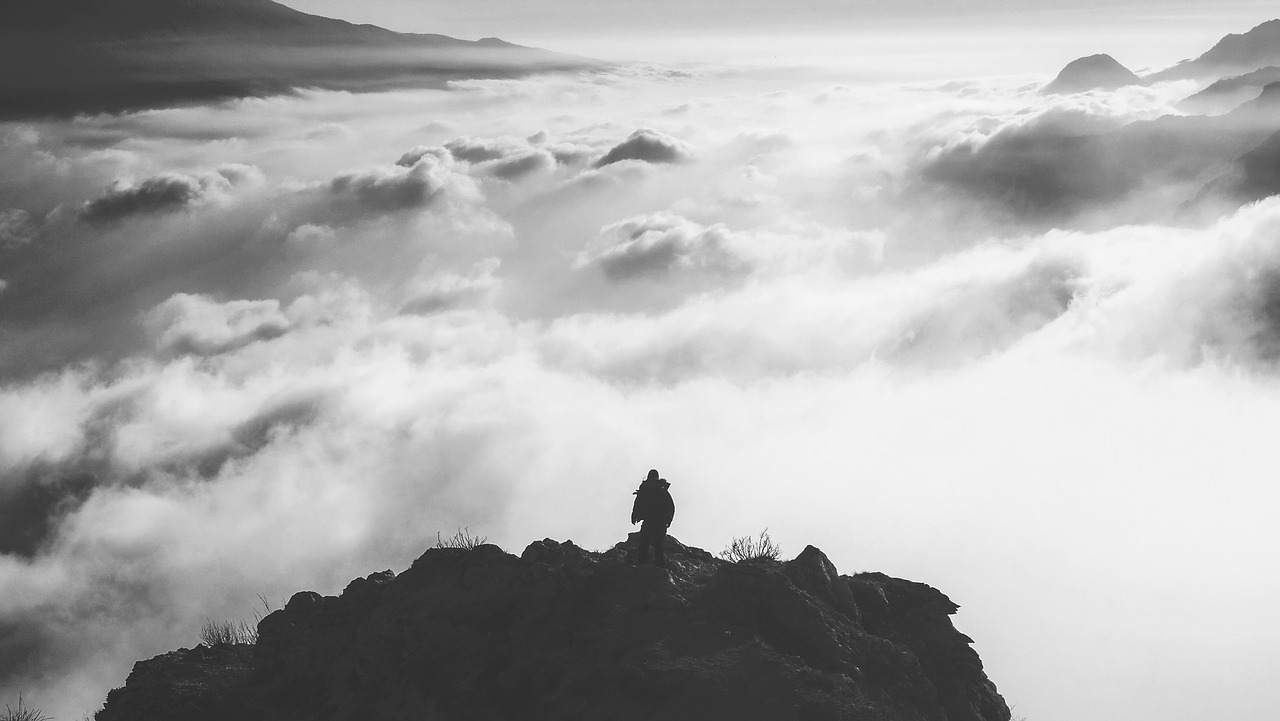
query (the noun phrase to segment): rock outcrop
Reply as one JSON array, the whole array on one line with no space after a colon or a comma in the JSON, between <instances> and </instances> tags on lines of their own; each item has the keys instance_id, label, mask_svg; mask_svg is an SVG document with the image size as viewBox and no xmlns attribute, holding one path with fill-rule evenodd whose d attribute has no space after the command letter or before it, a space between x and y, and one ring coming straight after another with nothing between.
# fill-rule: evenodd
<instances>
[{"instance_id":1,"label":"rock outcrop","mask_svg":"<svg viewBox=\"0 0 1280 721\"><path fill-rule=\"evenodd\" d=\"M1105 54L1096 54L1069 62L1053 81L1043 88L1042 92L1048 94L1068 94L1097 89L1112 90L1129 85L1141 84L1141 79L1109 55Z\"/></svg>"},{"instance_id":2,"label":"rock outcrop","mask_svg":"<svg viewBox=\"0 0 1280 721\"><path fill-rule=\"evenodd\" d=\"M957 606L933 587L874 573L841 576L821 551L809 546L794 560L729 563L667 537L668 570L630 564L624 544L602 553L547 539L529 545L518 558L494 546L429 550L398 576L387 570L354 581L336 598L303 591L260 622L258 644L179 650L137 664L124 687L111 692L97 721L369 719L440 719L445 720L536 719L845 719L863 721L1008 721L1010 713L966 637L951 625Z\"/></svg>"}]
</instances>

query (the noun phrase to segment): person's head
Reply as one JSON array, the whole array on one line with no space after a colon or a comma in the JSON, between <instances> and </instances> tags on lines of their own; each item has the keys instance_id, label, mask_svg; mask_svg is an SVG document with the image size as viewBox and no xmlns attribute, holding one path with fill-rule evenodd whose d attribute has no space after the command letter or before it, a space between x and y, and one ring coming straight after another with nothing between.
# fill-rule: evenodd
<instances>
[{"instance_id":1,"label":"person's head","mask_svg":"<svg viewBox=\"0 0 1280 721\"><path fill-rule=\"evenodd\" d=\"M648 473L646 480L649 481L657 481L659 478L659 472L655 469L651 469Z\"/></svg>"}]
</instances>

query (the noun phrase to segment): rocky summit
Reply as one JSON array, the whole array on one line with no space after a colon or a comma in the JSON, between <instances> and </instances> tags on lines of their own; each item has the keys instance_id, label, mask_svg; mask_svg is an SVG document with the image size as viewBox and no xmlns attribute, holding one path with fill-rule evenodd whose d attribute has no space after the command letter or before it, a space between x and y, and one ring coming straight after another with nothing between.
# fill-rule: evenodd
<instances>
[{"instance_id":1,"label":"rocky summit","mask_svg":"<svg viewBox=\"0 0 1280 721\"><path fill-rule=\"evenodd\" d=\"M337 598L304 591L260 621L257 645L227 644L174 651L136 664L124 687L112 691L96 720L283 721L307 719L398 720L680 719L699 720L1009 721L1010 713L966 637L950 623L957 606L933 587L872 572L842 577L822 552L811 546L790 561L761 560L730 562L667 537L667 569L630 563L627 543L601 553L548 539L530 544L518 558L493 545L428 550L400 575L385 571L352 581Z\"/></svg>"}]
</instances>

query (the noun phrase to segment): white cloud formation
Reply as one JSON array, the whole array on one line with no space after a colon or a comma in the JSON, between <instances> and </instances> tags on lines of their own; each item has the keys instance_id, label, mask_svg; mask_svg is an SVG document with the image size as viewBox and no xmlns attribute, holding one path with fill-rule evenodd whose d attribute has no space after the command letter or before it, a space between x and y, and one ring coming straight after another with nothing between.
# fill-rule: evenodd
<instances>
[{"instance_id":1,"label":"white cloud formation","mask_svg":"<svg viewBox=\"0 0 1280 721\"><path fill-rule=\"evenodd\" d=\"M1247 640L1278 630L1263 600L1277 590L1264 552L1279 540L1263 510L1274 507L1266 434L1276 425L1280 203L1271 198L1212 222L1119 224L1102 216L1041 233L921 183L921 168L964 146L993 159L1003 144L1092 132L1159 115L1181 90L1160 87L1046 100L1025 77L938 85L796 83L796 75L639 67L602 74L456 83L452 90L353 96L324 93L4 129L0 157L11 172L0 187L0 510L0 556L0 700L17 691L60 718L82 715L141 658L193 642L205 617L246 617L258 592L276 600L304 587L331 593L370 570L404 567L442 532L466 525L511 549L549 535L603 548L621 539L630 483L655 464L676 483L680 539L711 549L768 525L789 551L818 544L846 571L874 568L928 582L952 594L1000 689L1038 721L1078 718L1203 718L1204 701L1149 693L1152 663L1172 685L1205 690L1219 714L1233 682L1267 690L1265 652ZM1215 568L1239 595L1179 583L1187 564ZM1062 672L1106 692L1094 697L1059 689ZM1183 622L1195 613L1228 620L1202 631Z\"/></svg>"},{"instance_id":2,"label":"white cloud formation","mask_svg":"<svg viewBox=\"0 0 1280 721\"><path fill-rule=\"evenodd\" d=\"M602 229L600 239L579 256L577 265L598 264L608 278L615 280L627 280L648 277L659 277L678 272L709 273L729 276L742 274L750 270L749 263L734 254L728 229L722 225L704 228L681 217L665 213L626 219Z\"/></svg>"},{"instance_id":3,"label":"white cloud formation","mask_svg":"<svg viewBox=\"0 0 1280 721\"><path fill-rule=\"evenodd\" d=\"M205 296L178 293L150 311L144 322L154 337L156 348L164 351L210 355L226 352L259 340L269 340L287 332L289 323L280 310L278 301L273 299L257 301L235 301L220 304Z\"/></svg>"},{"instance_id":4,"label":"white cloud formation","mask_svg":"<svg viewBox=\"0 0 1280 721\"><path fill-rule=\"evenodd\" d=\"M609 149L607 153L597 161L596 165L600 167L626 160L637 160L649 163L673 163L686 161L692 156L692 150L687 143L656 130L646 128L635 131L622 142Z\"/></svg>"},{"instance_id":5,"label":"white cloud formation","mask_svg":"<svg viewBox=\"0 0 1280 721\"><path fill-rule=\"evenodd\" d=\"M168 172L144 180L136 185L118 180L101 196L85 203L80 210L80 218L89 223L113 223L135 215L150 215L174 212L226 198L234 186L262 179L259 170L251 166L233 164L218 168L215 172L190 175Z\"/></svg>"}]
</instances>

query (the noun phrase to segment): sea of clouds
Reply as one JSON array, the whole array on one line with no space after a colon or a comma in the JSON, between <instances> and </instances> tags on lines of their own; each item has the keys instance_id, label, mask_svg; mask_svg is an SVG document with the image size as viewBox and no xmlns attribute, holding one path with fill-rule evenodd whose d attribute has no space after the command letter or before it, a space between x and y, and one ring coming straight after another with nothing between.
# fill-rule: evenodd
<instances>
[{"instance_id":1,"label":"sea of clouds","mask_svg":"<svg viewBox=\"0 0 1280 721\"><path fill-rule=\"evenodd\" d=\"M848 82L826 72L631 65L600 73L455 83L449 90L359 95L312 93L220 105L0 126L0 568L0 702L22 697L60 719L86 717L139 659L196 642L203 620L250 618L260 594L276 605L301 588L336 594L354 576L406 566L442 534L466 527L513 552L546 536L602 550L625 538L631 491L651 466L670 478L679 509L672 534L709 551L767 527L789 557L813 543L843 571L878 570L939 586L964 608L957 617L1016 713L1036 721L1233 718L1269 720L1277 702L1277 615L1274 428L1280 427L1280 201L1183 212L1201 179L1157 174L1117 195L1077 193L1068 205L1019 205L963 181L1009 163L1010 139L1060 130L1101 133L1166 114L1195 87L1185 83L1065 97L1039 95L1040 77L1004 77L928 83Z\"/></svg>"}]
</instances>

